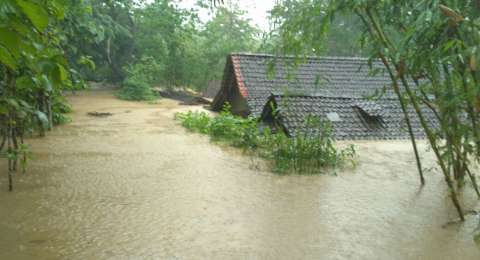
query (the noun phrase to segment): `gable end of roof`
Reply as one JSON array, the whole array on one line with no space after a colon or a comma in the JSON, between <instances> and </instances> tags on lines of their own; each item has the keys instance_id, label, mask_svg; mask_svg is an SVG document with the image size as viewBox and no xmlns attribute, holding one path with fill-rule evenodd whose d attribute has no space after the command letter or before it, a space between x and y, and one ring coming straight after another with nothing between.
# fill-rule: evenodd
<instances>
[{"instance_id":1,"label":"gable end of roof","mask_svg":"<svg viewBox=\"0 0 480 260\"><path fill-rule=\"evenodd\" d=\"M239 91L242 96L246 98L247 96L248 98L248 92L246 87L245 86L245 82L240 66L240 61L239 57L235 55L231 55L231 60L233 65L234 73Z\"/></svg>"}]
</instances>

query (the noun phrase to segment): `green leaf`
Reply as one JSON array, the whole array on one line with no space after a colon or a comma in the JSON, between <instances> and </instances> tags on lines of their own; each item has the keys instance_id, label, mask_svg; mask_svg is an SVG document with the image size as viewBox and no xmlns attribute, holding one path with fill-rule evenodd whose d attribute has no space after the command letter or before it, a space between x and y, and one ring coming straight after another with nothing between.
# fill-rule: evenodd
<instances>
[{"instance_id":1,"label":"green leaf","mask_svg":"<svg viewBox=\"0 0 480 260\"><path fill-rule=\"evenodd\" d=\"M53 89L52 85L50 81L46 75L42 75L41 80L42 78L43 85L45 89L47 92L51 92Z\"/></svg>"},{"instance_id":2,"label":"green leaf","mask_svg":"<svg viewBox=\"0 0 480 260\"><path fill-rule=\"evenodd\" d=\"M63 20L65 16L65 7L63 3L60 2L62 1L57 1L53 0L55 1L51 1L52 6L58 19L62 19Z\"/></svg>"},{"instance_id":3,"label":"green leaf","mask_svg":"<svg viewBox=\"0 0 480 260\"><path fill-rule=\"evenodd\" d=\"M11 55L9 51L4 47L0 45L0 62L4 64L12 69L16 69L17 65L15 60Z\"/></svg>"},{"instance_id":4,"label":"green leaf","mask_svg":"<svg viewBox=\"0 0 480 260\"><path fill-rule=\"evenodd\" d=\"M19 107L19 104L18 103L15 99L11 98L7 98L9 99L6 99L7 103L16 109L20 108Z\"/></svg>"},{"instance_id":5,"label":"green leaf","mask_svg":"<svg viewBox=\"0 0 480 260\"><path fill-rule=\"evenodd\" d=\"M96 66L95 63L90 56L81 56L77 63L81 65L86 65L89 69L94 70L95 70Z\"/></svg>"},{"instance_id":6,"label":"green leaf","mask_svg":"<svg viewBox=\"0 0 480 260\"><path fill-rule=\"evenodd\" d=\"M17 0L18 5L19 5L25 14L35 27L37 30L42 31L48 26L49 19L47 10L43 7L37 4L30 1L21 0Z\"/></svg>"},{"instance_id":7,"label":"green leaf","mask_svg":"<svg viewBox=\"0 0 480 260\"><path fill-rule=\"evenodd\" d=\"M40 111L35 111L35 115L42 125L43 128L47 129L49 126L49 121L47 116L44 112Z\"/></svg>"},{"instance_id":8,"label":"green leaf","mask_svg":"<svg viewBox=\"0 0 480 260\"><path fill-rule=\"evenodd\" d=\"M8 108L4 105L0 105L0 115L7 115L8 113Z\"/></svg>"},{"instance_id":9,"label":"green leaf","mask_svg":"<svg viewBox=\"0 0 480 260\"><path fill-rule=\"evenodd\" d=\"M61 65L57 63L58 77L62 82L68 79L68 73L65 68Z\"/></svg>"},{"instance_id":10,"label":"green leaf","mask_svg":"<svg viewBox=\"0 0 480 260\"><path fill-rule=\"evenodd\" d=\"M20 105L25 108L30 109L31 108L30 103L29 105L26 101L22 100L19 100Z\"/></svg>"},{"instance_id":11,"label":"green leaf","mask_svg":"<svg viewBox=\"0 0 480 260\"><path fill-rule=\"evenodd\" d=\"M444 48L443 46L444 51L448 51L449 50L453 47L457 45L458 41L459 40L451 40L447 42L444 46Z\"/></svg>"},{"instance_id":12,"label":"green leaf","mask_svg":"<svg viewBox=\"0 0 480 260\"><path fill-rule=\"evenodd\" d=\"M14 57L18 57L20 53L19 54L19 49L20 37L18 34L13 31L8 29L9 28L0 28L0 36L1 34L0 40L0 44L7 48Z\"/></svg>"}]
</instances>

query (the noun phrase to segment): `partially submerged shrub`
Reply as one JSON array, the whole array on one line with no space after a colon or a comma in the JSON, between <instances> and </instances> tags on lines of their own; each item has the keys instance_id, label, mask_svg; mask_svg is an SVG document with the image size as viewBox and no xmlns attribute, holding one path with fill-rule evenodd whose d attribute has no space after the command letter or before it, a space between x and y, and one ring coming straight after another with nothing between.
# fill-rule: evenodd
<instances>
[{"instance_id":1,"label":"partially submerged shrub","mask_svg":"<svg viewBox=\"0 0 480 260\"><path fill-rule=\"evenodd\" d=\"M344 163L345 161L353 159L355 155L354 147L350 146L343 150L338 151L332 136L332 128L330 122L321 120L317 117L309 116L306 121L306 128L308 132L299 134L292 138L290 138L282 134L272 135L268 143L271 150L272 159L275 163L276 170L280 172L284 172L292 169L297 172L308 173L313 173L323 168L328 167L334 168Z\"/></svg>"},{"instance_id":2,"label":"partially submerged shrub","mask_svg":"<svg viewBox=\"0 0 480 260\"><path fill-rule=\"evenodd\" d=\"M155 96L150 87L149 84L144 81L138 77L127 78L122 84L122 87L117 94L119 98L127 100L140 101L147 101L154 100Z\"/></svg>"},{"instance_id":3,"label":"partially submerged shrub","mask_svg":"<svg viewBox=\"0 0 480 260\"><path fill-rule=\"evenodd\" d=\"M181 121L182 126L190 130L199 132L207 135L211 117L207 114L208 113L195 111L196 112L189 111L185 113L180 113L176 114L176 118Z\"/></svg>"},{"instance_id":4,"label":"partially submerged shrub","mask_svg":"<svg viewBox=\"0 0 480 260\"><path fill-rule=\"evenodd\" d=\"M244 118L232 115L229 111L228 105L218 116L212 117L204 112L193 112L179 113L175 116L181 123L185 127L189 130L209 135L215 141L220 141L225 142L233 146L243 148L253 153L272 162L274 171L281 173L293 172L302 174L309 173L320 173L326 168L335 168L349 161L353 162L355 155L354 146L338 151L331 134L331 125L314 117L310 117L307 121L307 129L316 129L313 131L293 137L289 137L282 133L272 133L268 127L262 131L259 127L257 119L252 117Z\"/></svg>"},{"instance_id":5,"label":"partially submerged shrub","mask_svg":"<svg viewBox=\"0 0 480 260\"><path fill-rule=\"evenodd\" d=\"M65 102L63 97L59 97L53 100L54 104L52 107L52 120L54 125L58 125L67 123L71 121L71 118L65 114L72 112L72 108L69 104Z\"/></svg>"},{"instance_id":6,"label":"partially submerged shrub","mask_svg":"<svg viewBox=\"0 0 480 260\"><path fill-rule=\"evenodd\" d=\"M126 79L122 83L122 87L117 96L122 99L128 100L139 101L151 101L156 98L151 88L154 85L160 83L160 76L163 70L162 66L157 63L154 58L150 57L142 57L137 63L124 67L124 70L126 74Z\"/></svg>"}]
</instances>

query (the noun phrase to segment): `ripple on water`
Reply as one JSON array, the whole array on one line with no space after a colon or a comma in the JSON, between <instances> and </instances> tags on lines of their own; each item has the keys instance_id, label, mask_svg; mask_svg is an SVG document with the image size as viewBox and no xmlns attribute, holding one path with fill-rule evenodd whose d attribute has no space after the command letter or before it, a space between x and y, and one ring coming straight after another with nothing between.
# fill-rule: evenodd
<instances>
[{"instance_id":1,"label":"ripple on water","mask_svg":"<svg viewBox=\"0 0 480 260\"><path fill-rule=\"evenodd\" d=\"M16 176L16 191L11 194L0 188L0 259L480 259L480 249L472 242L472 232L478 221L471 216L464 225L440 228L445 222L456 217L441 176L434 172L427 173L427 185L420 191L409 142L358 142L359 164L355 169L340 170L337 177L326 175L304 176L281 176L268 172L261 160L256 159L257 167L252 167L252 160L237 150L213 144L201 135L188 133L173 121L173 112L184 111L190 107L179 107L176 102L165 99L154 105L121 101L112 97L111 92L83 92L72 99L75 111L73 124L58 127L46 138L29 140L37 154L31 163L28 174ZM87 111L108 111L114 113L112 117L101 119L86 116ZM478 208L478 202L468 193L463 197L468 208ZM0 162L0 187L6 187L3 169L5 164ZM433 165L432 154L422 152L429 162L426 167Z\"/></svg>"}]
</instances>

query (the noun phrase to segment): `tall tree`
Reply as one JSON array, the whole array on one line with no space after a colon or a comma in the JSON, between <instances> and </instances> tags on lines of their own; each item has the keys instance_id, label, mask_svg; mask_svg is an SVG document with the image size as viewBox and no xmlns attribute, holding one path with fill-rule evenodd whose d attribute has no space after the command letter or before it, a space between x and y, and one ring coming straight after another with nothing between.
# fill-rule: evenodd
<instances>
[{"instance_id":1,"label":"tall tree","mask_svg":"<svg viewBox=\"0 0 480 260\"><path fill-rule=\"evenodd\" d=\"M135 14L135 19L137 27L135 35L136 40L135 45L136 49L135 53L137 58L144 57L152 57L159 63L164 64L162 73L163 83L169 86L178 86L183 84L185 71L185 59L186 43L192 38L195 31L195 15L185 10L180 9L173 1L167 0L157 0L142 8L136 9Z\"/></svg>"},{"instance_id":2,"label":"tall tree","mask_svg":"<svg viewBox=\"0 0 480 260\"><path fill-rule=\"evenodd\" d=\"M260 36L260 30L252 25L250 20L243 17L245 13L237 7L232 8L220 7L216 10L214 18L206 23L204 29L200 32L202 53L200 62L200 77L196 84L204 87L210 80L221 80L223 73L223 69L227 55L233 52L253 52L259 48Z\"/></svg>"},{"instance_id":3,"label":"tall tree","mask_svg":"<svg viewBox=\"0 0 480 260\"><path fill-rule=\"evenodd\" d=\"M320 55L343 56L364 56L366 52L362 50L361 45L357 40L364 31L360 19L354 16L347 14L341 14L331 18L330 25L330 29L326 30L322 25L327 9L327 5L328 1L294 0L285 0L276 5L271 12L270 20L274 28L269 35L269 39L270 47L268 51L274 53L280 50L284 53L296 55ZM305 13L315 13L315 16L304 16Z\"/></svg>"}]
</instances>

